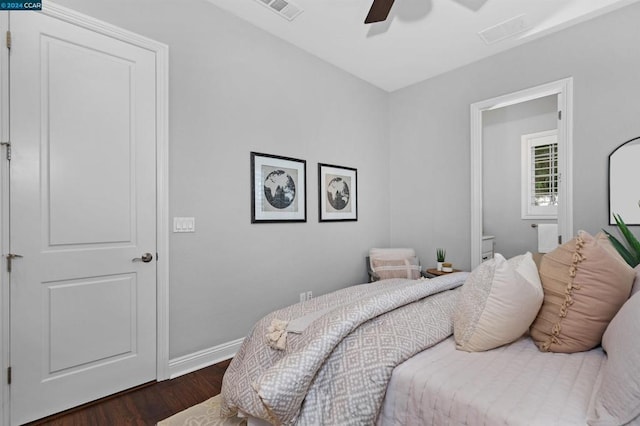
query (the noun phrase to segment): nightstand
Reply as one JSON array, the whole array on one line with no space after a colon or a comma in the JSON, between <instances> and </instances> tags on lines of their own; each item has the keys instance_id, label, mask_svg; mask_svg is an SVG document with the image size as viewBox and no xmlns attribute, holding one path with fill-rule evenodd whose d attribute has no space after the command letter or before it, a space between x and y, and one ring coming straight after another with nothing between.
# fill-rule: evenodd
<instances>
[{"instance_id":1,"label":"nightstand","mask_svg":"<svg viewBox=\"0 0 640 426\"><path fill-rule=\"evenodd\" d=\"M438 271L436 268L431 268L424 271L423 270L423 275L427 277L428 278L434 278L438 276L446 275L455 272L461 272L461 270L455 269L451 272Z\"/></svg>"}]
</instances>

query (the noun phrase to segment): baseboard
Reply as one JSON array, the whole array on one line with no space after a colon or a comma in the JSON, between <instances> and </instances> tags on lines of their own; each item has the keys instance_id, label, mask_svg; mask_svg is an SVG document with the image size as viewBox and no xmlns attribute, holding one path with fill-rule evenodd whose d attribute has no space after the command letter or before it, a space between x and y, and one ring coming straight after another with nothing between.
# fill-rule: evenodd
<instances>
[{"instance_id":1,"label":"baseboard","mask_svg":"<svg viewBox=\"0 0 640 426\"><path fill-rule=\"evenodd\" d=\"M197 370L220 362L232 358L238 351L244 339L244 337L236 340L224 343L211 348L206 349L190 354L169 360L169 378L172 379Z\"/></svg>"}]
</instances>

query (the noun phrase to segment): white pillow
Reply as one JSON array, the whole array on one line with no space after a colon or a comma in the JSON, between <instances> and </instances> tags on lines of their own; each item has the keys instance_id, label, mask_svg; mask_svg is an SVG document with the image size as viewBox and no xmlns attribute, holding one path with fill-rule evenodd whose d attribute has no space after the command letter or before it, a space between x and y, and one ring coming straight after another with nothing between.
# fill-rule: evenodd
<instances>
[{"instance_id":1,"label":"white pillow","mask_svg":"<svg viewBox=\"0 0 640 426\"><path fill-rule=\"evenodd\" d=\"M592 426L619 425L626 424L640 417L640 295L636 294L625 303L607 327L602 340L603 349L607 352L607 358L603 366L594 389L588 411L587 423Z\"/></svg>"},{"instance_id":2,"label":"white pillow","mask_svg":"<svg viewBox=\"0 0 640 426\"><path fill-rule=\"evenodd\" d=\"M483 263L472 272L460 291L454 316L454 335L457 349L472 352L489 350L514 341L524 334L535 319L544 297L542 287L535 263L530 252L506 261L502 254L496 254L493 259Z\"/></svg>"}]
</instances>

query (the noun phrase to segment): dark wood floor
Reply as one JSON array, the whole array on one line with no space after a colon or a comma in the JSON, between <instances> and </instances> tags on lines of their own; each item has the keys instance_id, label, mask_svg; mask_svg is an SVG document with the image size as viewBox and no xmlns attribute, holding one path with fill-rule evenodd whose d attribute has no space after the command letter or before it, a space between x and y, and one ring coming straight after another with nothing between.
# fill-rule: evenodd
<instances>
[{"instance_id":1,"label":"dark wood floor","mask_svg":"<svg viewBox=\"0 0 640 426\"><path fill-rule=\"evenodd\" d=\"M83 426L151 425L191 406L208 399L221 392L222 378L229 364L229 360L171 380L156 382L133 389L32 423L27 425Z\"/></svg>"}]
</instances>

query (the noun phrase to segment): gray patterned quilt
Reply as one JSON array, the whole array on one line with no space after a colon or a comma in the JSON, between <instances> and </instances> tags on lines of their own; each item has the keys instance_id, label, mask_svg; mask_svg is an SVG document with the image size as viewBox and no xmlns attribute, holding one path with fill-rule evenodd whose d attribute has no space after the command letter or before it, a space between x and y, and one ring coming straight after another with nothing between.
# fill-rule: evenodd
<instances>
[{"instance_id":1,"label":"gray patterned quilt","mask_svg":"<svg viewBox=\"0 0 640 426\"><path fill-rule=\"evenodd\" d=\"M222 414L229 416L239 413L263 419L275 424L292 425L361 425L374 423L384 396L386 387L394 367L419 352L438 343L452 334L453 329L452 318L457 292L451 291L464 283L468 273L456 273L428 280L390 280L350 287L278 310L266 316L256 324L229 366L223 380L222 393L223 397ZM285 324L296 321L296 332L284 332L279 343L283 346L282 350L275 348L266 336L274 330L274 324Z\"/></svg>"}]
</instances>

